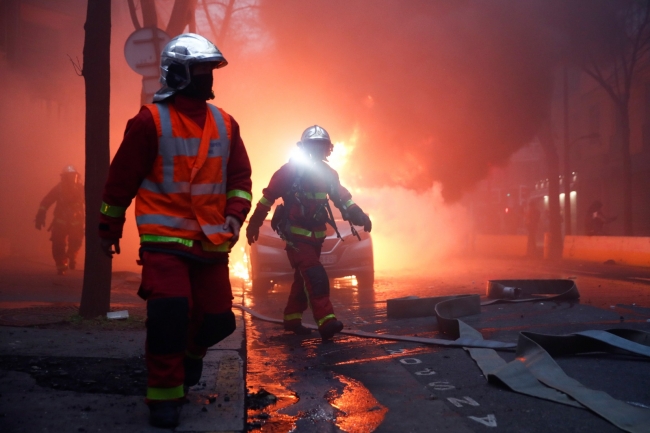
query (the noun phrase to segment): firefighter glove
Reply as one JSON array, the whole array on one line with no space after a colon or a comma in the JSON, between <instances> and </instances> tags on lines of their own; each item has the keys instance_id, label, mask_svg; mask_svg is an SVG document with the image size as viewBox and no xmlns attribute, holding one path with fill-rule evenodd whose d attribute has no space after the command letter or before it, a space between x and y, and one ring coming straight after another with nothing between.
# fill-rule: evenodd
<instances>
[{"instance_id":1,"label":"firefighter glove","mask_svg":"<svg viewBox=\"0 0 650 433\"><path fill-rule=\"evenodd\" d=\"M247 240L249 245L252 245L258 239L259 235L259 230L262 225L265 218L268 212L260 211L259 206L253 214L249 220L248 225L246 230L246 234Z\"/></svg>"},{"instance_id":2,"label":"firefighter glove","mask_svg":"<svg viewBox=\"0 0 650 433\"><path fill-rule=\"evenodd\" d=\"M42 211L39 211L36 216L35 221L35 227L37 230L41 230L45 225L46 214Z\"/></svg>"},{"instance_id":3,"label":"firefighter glove","mask_svg":"<svg viewBox=\"0 0 650 433\"><path fill-rule=\"evenodd\" d=\"M114 254L120 254L121 251L120 248L119 238L102 238L100 241L100 246L103 253L107 256L112 259Z\"/></svg>"},{"instance_id":4,"label":"firefighter glove","mask_svg":"<svg viewBox=\"0 0 650 433\"><path fill-rule=\"evenodd\" d=\"M259 236L259 226L253 225L250 221L249 223L246 230L246 234L247 240L249 245L251 245L256 241L258 240Z\"/></svg>"},{"instance_id":5,"label":"firefighter glove","mask_svg":"<svg viewBox=\"0 0 650 433\"><path fill-rule=\"evenodd\" d=\"M241 223L236 217L230 215L226 217L225 222L223 226L225 230L229 231L234 235L231 239L231 246L235 245L238 240L240 235Z\"/></svg>"},{"instance_id":6,"label":"firefighter glove","mask_svg":"<svg viewBox=\"0 0 650 433\"><path fill-rule=\"evenodd\" d=\"M349 211L349 219L352 224L359 226L363 226L365 232L370 232L372 227L371 221L368 215L363 212L360 207L354 205Z\"/></svg>"}]
</instances>

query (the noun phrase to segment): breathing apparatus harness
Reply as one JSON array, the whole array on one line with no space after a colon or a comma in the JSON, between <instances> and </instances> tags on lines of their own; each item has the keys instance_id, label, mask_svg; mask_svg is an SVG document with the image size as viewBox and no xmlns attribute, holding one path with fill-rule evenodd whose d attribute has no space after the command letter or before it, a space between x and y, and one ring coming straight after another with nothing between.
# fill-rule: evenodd
<instances>
[{"instance_id":1,"label":"breathing apparatus harness","mask_svg":"<svg viewBox=\"0 0 650 433\"><path fill-rule=\"evenodd\" d=\"M338 239L344 240L339 232L328 200L320 204L316 210L310 215L307 214L305 202L307 195L302 186L302 179L306 169L300 165L290 190L283 197L283 204L278 205L275 210L271 222L271 227L289 247L296 249L293 235L289 218L289 213L294 204L298 205L300 209L300 215L308 226L325 223L330 225L336 233ZM330 182L328 196L334 202L335 206L341 210L344 219L349 221L346 207L342 204L338 191L334 182ZM352 232L360 241L360 236L350 221Z\"/></svg>"}]
</instances>

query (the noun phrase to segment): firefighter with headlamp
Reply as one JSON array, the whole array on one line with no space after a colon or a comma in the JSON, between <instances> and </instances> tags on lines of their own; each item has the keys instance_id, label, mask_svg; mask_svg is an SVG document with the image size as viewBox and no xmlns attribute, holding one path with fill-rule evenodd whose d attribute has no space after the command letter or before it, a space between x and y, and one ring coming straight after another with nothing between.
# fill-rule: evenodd
<instances>
[{"instance_id":1,"label":"firefighter with headlamp","mask_svg":"<svg viewBox=\"0 0 650 433\"><path fill-rule=\"evenodd\" d=\"M161 57L161 88L153 98L154 103L143 106L138 114L128 122L122 143L112 162L104 191L99 231L104 252L110 257L119 251L126 209L135 196L135 213L141 244L142 283L138 294L147 301L147 323L146 360L148 372L147 402L150 409L150 424L159 427L173 427L178 424L180 407L188 388L199 382L204 357L208 348L230 335L237 327L232 309L232 293L229 278L228 253L238 239L240 227L251 207L251 167L237 122L223 110L205 102L212 98L213 70L225 66L227 62L216 46L202 36L189 33L174 37L164 48Z\"/></svg>"},{"instance_id":2,"label":"firefighter with headlamp","mask_svg":"<svg viewBox=\"0 0 650 433\"><path fill-rule=\"evenodd\" d=\"M287 243L286 251L295 275L287 305L284 311L284 329L300 335L309 334L310 330L302 325L302 313L310 306L323 342L329 340L343 329L343 323L336 318L330 298L329 278L319 259L328 223L337 229L329 204L330 199L340 211L344 219L358 226L363 226L366 232L370 232L372 225L370 219L352 199L350 192L340 184L338 173L326 163L334 147L325 128L315 125L306 129L297 144L306 158L293 158L274 173L249 222L246 232L248 243L251 244L258 240L260 227L277 198L282 198L283 204L277 206L271 225Z\"/></svg>"},{"instance_id":3,"label":"firefighter with headlamp","mask_svg":"<svg viewBox=\"0 0 650 433\"><path fill-rule=\"evenodd\" d=\"M53 219L48 231L51 231L52 252L58 275L65 275L67 271L76 269L76 258L82 244L84 235L84 187L80 180L80 176L74 166L68 164L60 174L61 180L41 201L35 220L35 228L39 230L45 226L47 210L56 203L53 213Z\"/></svg>"}]
</instances>

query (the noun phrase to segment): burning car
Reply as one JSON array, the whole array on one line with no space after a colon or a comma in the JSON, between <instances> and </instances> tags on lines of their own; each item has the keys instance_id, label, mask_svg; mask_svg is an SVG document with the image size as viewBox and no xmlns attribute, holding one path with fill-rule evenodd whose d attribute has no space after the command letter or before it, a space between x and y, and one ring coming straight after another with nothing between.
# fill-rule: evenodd
<instances>
[{"instance_id":1,"label":"burning car","mask_svg":"<svg viewBox=\"0 0 650 433\"><path fill-rule=\"evenodd\" d=\"M357 232L361 240L355 237L348 222L336 219L336 224L342 239L339 239L333 228L328 225L324 242L322 247L320 259L330 278L338 278L355 275L359 289L371 289L374 282L374 261L371 235L361 230ZM259 239L249 247L248 255L249 259L249 273L253 286L253 290L264 290L270 288L273 283L292 281L294 272L289 263L285 250L286 244L271 227L271 220L266 220L260 228Z\"/></svg>"}]
</instances>

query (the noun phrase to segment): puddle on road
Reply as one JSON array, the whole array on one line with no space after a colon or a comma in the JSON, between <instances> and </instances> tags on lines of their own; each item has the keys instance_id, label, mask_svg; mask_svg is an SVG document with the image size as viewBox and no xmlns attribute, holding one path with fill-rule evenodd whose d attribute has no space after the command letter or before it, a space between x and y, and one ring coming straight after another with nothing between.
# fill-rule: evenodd
<instances>
[{"instance_id":1,"label":"puddle on road","mask_svg":"<svg viewBox=\"0 0 650 433\"><path fill-rule=\"evenodd\" d=\"M288 375L284 369L287 363L287 356L279 348L264 344L260 334L248 314L246 318L247 338L247 395L256 394L263 390L275 396L275 402L262 407L253 408L256 404L251 404L251 398L247 398L247 417L248 429L271 433L285 433L293 430L298 417L286 415L278 412L298 402L298 396L281 383L281 379Z\"/></svg>"},{"instance_id":2,"label":"puddle on road","mask_svg":"<svg viewBox=\"0 0 650 433\"><path fill-rule=\"evenodd\" d=\"M330 395L328 400L332 406L338 410L336 420L336 426L348 433L364 433L374 431L382 422L389 409L380 404L363 384L353 379L340 375L336 375L336 378L345 385L342 394L335 396Z\"/></svg>"},{"instance_id":3,"label":"puddle on road","mask_svg":"<svg viewBox=\"0 0 650 433\"><path fill-rule=\"evenodd\" d=\"M309 376L315 374L321 379L317 357L329 355L326 349L337 351L344 349L335 346L324 348L314 333L314 338L300 339L289 334L276 335L278 331L259 322L255 322L247 317L248 346L247 389L249 397L247 420L249 430L273 433L303 431L305 424L314 427L325 422L347 433L363 433L373 431L381 424L388 409L380 404L363 384L353 379L340 375L330 375L318 385L309 383ZM267 401L268 405L261 404L254 408L254 395L263 390L276 397ZM294 389L304 396L297 394Z\"/></svg>"}]
</instances>

